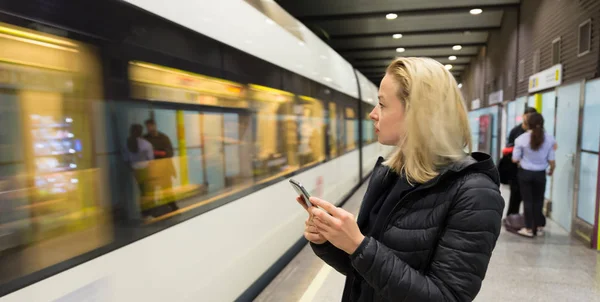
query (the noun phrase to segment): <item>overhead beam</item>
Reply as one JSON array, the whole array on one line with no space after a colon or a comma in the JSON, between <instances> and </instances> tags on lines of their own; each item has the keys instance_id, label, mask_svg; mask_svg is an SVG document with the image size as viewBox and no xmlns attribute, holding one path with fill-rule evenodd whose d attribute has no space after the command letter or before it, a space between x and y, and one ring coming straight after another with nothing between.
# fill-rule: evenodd
<instances>
[{"instance_id":1,"label":"overhead beam","mask_svg":"<svg viewBox=\"0 0 600 302\"><path fill-rule=\"evenodd\" d=\"M387 67L388 66L355 66L353 67L357 69L363 73L375 73L380 72L377 70L381 70L383 73ZM453 71L461 71L465 69L469 64L449 64L451 65L455 68L459 68L460 69L450 70Z\"/></svg>"},{"instance_id":2,"label":"overhead beam","mask_svg":"<svg viewBox=\"0 0 600 302\"><path fill-rule=\"evenodd\" d=\"M352 59L369 58L387 58L390 60L397 57L442 57L455 56L459 57L476 55L480 51L478 47L465 47L459 51L455 51L450 48L420 49L407 48L405 52L400 53L393 50L372 50L351 52L341 53L341 55L351 62L356 62Z\"/></svg>"},{"instance_id":3,"label":"overhead beam","mask_svg":"<svg viewBox=\"0 0 600 302\"><path fill-rule=\"evenodd\" d=\"M362 74L366 76L369 75L373 76L374 75L382 75L386 72L386 68L376 69L368 68L364 68L356 67L356 69L360 71ZM450 70L452 74L459 74L463 72L465 70L463 69L457 70L453 69L451 70Z\"/></svg>"},{"instance_id":4,"label":"overhead beam","mask_svg":"<svg viewBox=\"0 0 600 302\"><path fill-rule=\"evenodd\" d=\"M382 36L355 38L330 40L330 46L336 49L363 47L392 47L400 44L404 47L409 47L415 45L451 44L472 43L484 43L488 41L489 36L489 32L485 31L480 32L462 32L439 34L421 35L409 34L405 35L400 39L394 39L393 36Z\"/></svg>"},{"instance_id":5,"label":"overhead beam","mask_svg":"<svg viewBox=\"0 0 600 302\"><path fill-rule=\"evenodd\" d=\"M372 77L378 77L376 76L382 77L386 72L385 68L384 70L383 68L380 72L376 71L367 71L359 69L356 69L359 71L364 75L367 77L371 76ZM465 71L463 70L451 70L451 73L455 76L459 76Z\"/></svg>"},{"instance_id":6,"label":"overhead beam","mask_svg":"<svg viewBox=\"0 0 600 302\"><path fill-rule=\"evenodd\" d=\"M346 52L346 53L351 52L361 51L382 50L395 50L399 48L421 49L445 48L451 48L455 45L459 44L464 47L473 46L478 47L487 45L484 43L456 43L454 44L444 44L424 45L420 45L404 46L400 45L395 47L389 47L357 48L345 48L347 49L338 48L336 49L339 53Z\"/></svg>"},{"instance_id":7,"label":"overhead beam","mask_svg":"<svg viewBox=\"0 0 600 302\"><path fill-rule=\"evenodd\" d=\"M430 34L451 33L468 32L466 31L475 32L486 32L490 31L499 30L502 26L488 26L486 27L474 27L456 28L446 29L424 30L408 30L402 31L402 35L416 34L423 35ZM383 32L360 34L354 34L332 35L331 34L330 39L339 39L358 38L367 37L386 36L390 36L397 33L397 30L392 32Z\"/></svg>"},{"instance_id":8,"label":"overhead beam","mask_svg":"<svg viewBox=\"0 0 600 302\"><path fill-rule=\"evenodd\" d=\"M383 11L360 13L354 13L332 14L307 16L297 15L297 18L303 23L315 21L334 20L341 20L356 19L380 17L384 17L389 13L395 13L400 17L410 15L433 15L440 14L463 13L472 9L477 8L488 10L497 10L514 9L520 6L518 3L512 3L510 4L492 4L470 5L441 8L423 8L403 10L391 9Z\"/></svg>"},{"instance_id":9,"label":"overhead beam","mask_svg":"<svg viewBox=\"0 0 600 302\"><path fill-rule=\"evenodd\" d=\"M371 65L353 65L353 67L362 71L365 70L384 70L390 65L388 64L375 64ZM455 66L467 66L471 63L465 63L461 62L459 63L454 63L454 61L449 62L445 61L444 62L438 61L440 64L444 65L449 64Z\"/></svg>"},{"instance_id":10,"label":"overhead beam","mask_svg":"<svg viewBox=\"0 0 600 302\"><path fill-rule=\"evenodd\" d=\"M389 57L382 57L378 58L355 58L351 60L355 62L360 62L377 61L386 60L390 61L395 58ZM446 59L449 57L447 56L432 56L428 58L439 60ZM478 55L471 54L468 54L464 55L456 55L459 57L467 57L471 58L476 56Z\"/></svg>"}]
</instances>

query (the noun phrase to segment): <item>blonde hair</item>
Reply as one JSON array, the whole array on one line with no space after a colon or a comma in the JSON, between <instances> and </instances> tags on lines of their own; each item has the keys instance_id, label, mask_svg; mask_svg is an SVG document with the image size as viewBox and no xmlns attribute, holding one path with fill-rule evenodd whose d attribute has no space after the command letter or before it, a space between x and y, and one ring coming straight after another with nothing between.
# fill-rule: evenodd
<instances>
[{"instance_id":1,"label":"blonde hair","mask_svg":"<svg viewBox=\"0 0 600 302\"><path fill-rule=\"evenodd\" d=\"M404 119L401 139L394 153L384 164L399 173L404 173L409 182L425 183L438 175L441 169L452 163L462 159L471 153L472 145L468 116L461 93L453 76L443 65L433 59L425 58L406 57L395 59L388 67L386 72L398 85L397 96L404 106Z\"/></svg>"}]
</instances>

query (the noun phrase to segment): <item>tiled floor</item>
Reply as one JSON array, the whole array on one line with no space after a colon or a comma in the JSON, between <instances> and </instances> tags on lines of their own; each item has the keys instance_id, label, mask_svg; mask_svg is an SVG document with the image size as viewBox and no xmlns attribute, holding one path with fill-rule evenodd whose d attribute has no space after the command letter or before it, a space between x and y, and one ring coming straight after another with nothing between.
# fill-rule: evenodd
<instances>
[{"instance_id":1,"label":"tiled floor","mask_svg":"<svg viewBox=\"0 0 600 302\"><path fill-rule=\"evenodd\" d=\"M498 241L481 290L475 302L514 301L600 301L600 254L588 248L575 239L571 238L567 232L551 220L549 220L545 236L532 239L525 238L503 231ZM345 277L329 268L313 254L308 245L302 251L263 292L256 300L261 302L272 301L340 301ZM366 189L365 184L343 207L355 214L358 210L361 199ZM502 192L507 200L510 193L503 188Z\"/></svg>"}]
</instances>

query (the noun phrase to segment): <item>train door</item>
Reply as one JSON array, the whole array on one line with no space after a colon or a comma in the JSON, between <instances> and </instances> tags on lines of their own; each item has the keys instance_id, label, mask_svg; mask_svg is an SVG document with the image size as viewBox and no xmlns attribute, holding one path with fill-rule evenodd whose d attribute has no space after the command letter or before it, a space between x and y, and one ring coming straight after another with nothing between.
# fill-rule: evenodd
<instances>
[{"instance_id":1,"label":"train door","mask_svg":"<svg viewBox=\"0 0 600 302\"><path fill-rule=\"evenodd\" d=\"M208 192L216 192L223 189L225 186L225 173L224 168L226 167L224 153L224 145L223 141L225 133L224 132L224 118L223 114L217 113L206 112L202 114L202 121L204 140L203 149L207 174Z\"/></svg>"},{"instance_id":2,"label":"train door","mask_svg":"<svg viewBox=\"0 0 600 302\"><path fill-rule=\"evenodd\" d=\"M223 123L224 133L223 146L225 161L225 183L227 187L232 187L249 184L252 180L251 165L251 150L252 146L251 117L250 113L247 112L223 113Z\"/></svg>"},{"instance_id":3,"label":"train door","mask_svg":"<svg viewBox=\"0 0 600 302\"><path fill-rule=\"evenodd\" d=\"M102 71L98 52L95 47L73 40L0 22L0 101L1 129L0 140L0 201L4 201L0 207L0 258L4 266L0 275L0 281L7 281L56 264L109 243L112 239L108 203L103 193L109 189L105 176L106 169L98 162L96 144L102 138L94 135L94 130L103 128L103 123L94 119L93 104L102 102Z\"/></svg>"},{"instance_id":4,"label":"train door","mask_svg":"<svg viewBox=\"0 0 600 302\"><path fill-rule=\"evenodd\" d=\"M576 162L578 129L579 125L580 101L582 82L572 84L559 87L556 94L558 99L556 111L561 113L556 117L556 141L558 145L556 152L556 168L554 172L554 184L551 189L552 191L553 218L564 228L568 231L571 231L572 215L574 191L575 167Z\"/></svg>"}]
</instances>

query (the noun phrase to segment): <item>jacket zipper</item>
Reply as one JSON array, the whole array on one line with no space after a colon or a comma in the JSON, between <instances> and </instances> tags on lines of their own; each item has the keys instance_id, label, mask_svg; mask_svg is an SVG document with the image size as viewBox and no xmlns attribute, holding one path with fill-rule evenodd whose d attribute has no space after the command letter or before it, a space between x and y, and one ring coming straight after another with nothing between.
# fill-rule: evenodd
<instances>
[{"instance_id":1,"label":"jacket zipper","mask_svg":"<svg viewBox=\"0 0 600 302\"><path fill-rule=\"evenodd\" d=\"M379 237L378 235L379 240L382 240L383 237L382 237L384 233L387 228L387 226L398 206L402 205L407 198L413 193L417 190L410 192L403 197L392 209L388 215L385 220L382 229L380 230Z\"/></svg>"},{"instance_id":2,"label":"jacket zipper","mask_svg":"<svg viewBox=\"0 0 600 302\"><path fill-rule=\"evenodd\" d=\"M384 233L391 218L399 206L404 204L406 199L416 192L432 187L438 183L439 179L436 180L436 181L430 184L417 188L414 190L406 194L392 209L388 215L385 220L382 228L379 233L379 240L381 240ZM400 218L404 216L399 217Z\"/></svg>"}]
</instances>

